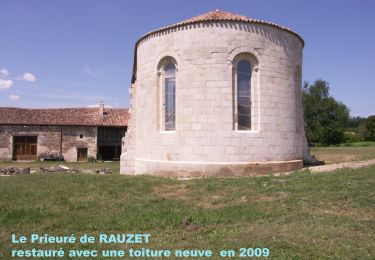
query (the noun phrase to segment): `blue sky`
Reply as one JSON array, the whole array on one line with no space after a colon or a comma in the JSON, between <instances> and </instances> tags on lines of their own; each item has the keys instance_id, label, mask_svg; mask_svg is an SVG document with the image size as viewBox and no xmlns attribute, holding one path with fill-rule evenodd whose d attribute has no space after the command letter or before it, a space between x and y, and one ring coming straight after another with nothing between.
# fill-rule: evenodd
<instances>
[{"instance_id":1,"label":"blue sky","mask_svg":"<svg viewBox=\"0 0 375 260\"><path fill-rule=\"evenodd\" d=\"M129 103L128 90L130 83L133 58L134 44L144 33L215 9L229 11L253 18L269 21L291 28L302 36L306 43L304 50L303 79L311 82L320 77L330 83L331 93L334 97L348 105L353 116L367 116L375 113L375 29L375 0L341 1L303 1L299 0L287 1L276 0L244 1L233 0L223 1L207 1L198 0L180 1L160 0L156 1L94 0L0 0L0 106L35 107L79 107L97 104L101 100L114 107L127 107Z\"/></svg>"}]
</instances>

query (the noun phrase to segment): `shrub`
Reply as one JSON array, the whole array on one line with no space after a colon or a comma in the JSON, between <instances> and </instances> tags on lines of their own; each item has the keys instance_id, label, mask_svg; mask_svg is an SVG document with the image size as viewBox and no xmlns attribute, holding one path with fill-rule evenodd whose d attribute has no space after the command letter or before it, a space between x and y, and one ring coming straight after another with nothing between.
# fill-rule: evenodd
<instances>
[{"instance_id":1,"label":"shrub","mask_svg":"<svg viewBox=\"0 0 375 260\"><path fill-rule=\"evenodd\" d=\"M325 127L327 128L322 128L320 132L320 143L324 146L334 145L338 145L343 142L344 138L344 133L342 129L335 127Z\"/></svg>"},{"instance_id":2,"label":"shrub","mask_svg":"<svg viewBox=\"0 0 375 260\"><path fill-rule=\"evenodd\" d=\"M361 133L349 132L344 132L344 142L347 143L359 142L364 141L364 137Z\"/></svg>"}]
</instances>

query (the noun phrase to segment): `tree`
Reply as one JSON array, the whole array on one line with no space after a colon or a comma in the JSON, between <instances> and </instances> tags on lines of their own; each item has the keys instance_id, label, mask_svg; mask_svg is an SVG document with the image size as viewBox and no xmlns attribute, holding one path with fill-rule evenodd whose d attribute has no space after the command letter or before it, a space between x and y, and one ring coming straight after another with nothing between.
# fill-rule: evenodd
<instances>
[{"instance_id":1,"label":"tree","mask_svg":"<svg viewBox=\"0 0 375 260\"><path fill-rule=\"evenodd\" d=\"M344 134L344 130L349 124L349 108L341 102L337 101L331 96L329 94L329 83L323 80L317 80L311 85L306 81L303 88L303 100L304 116L307 127L306 132L307 138L310 145L314 145L319 144L323 145L338 144L343 141Z\"/></svg>"},{"instance_id":2,"label":"tree","mask_svg":"<svg viewBox=\"0 0 375 260\"><path fill-rule=\"evenodd\" d=\"M367 140L371 140L375 141L375 115L372 115L367 118L365 123L367 132L366 134L366 138Z\"/></svg>"},{"instance_id":3,"label":"tree","mask_svg":"<svg viewBox=\"0 0 375 260\"><path fill-rule=\"evenodd\" d=\"M349 128L354 129L358 128L363 124L366 122L366 118L358 116L354 117L350 117L349 122Z\"/></svg>"}]
</instances>

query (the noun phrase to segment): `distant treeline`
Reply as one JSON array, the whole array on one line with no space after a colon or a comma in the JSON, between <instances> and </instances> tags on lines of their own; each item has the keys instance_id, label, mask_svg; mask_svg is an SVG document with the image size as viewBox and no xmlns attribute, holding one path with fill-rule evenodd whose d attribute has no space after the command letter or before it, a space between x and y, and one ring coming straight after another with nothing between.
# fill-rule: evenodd
<instances>
[{"instance_id":1,"label":"distant treeline","mask_svg":"<svg viewBox=\"0 0 375 260\"><path fill-rule=\"evenodd\" d=\"M375 115L372 115L366 118L362 117L350 117L350 110L346 105L329 95L329 83L320 79L311 84L305 81L303 88L303 104L306 134L308 142L310 146L320 146L337 145L341 143L368 141L375 141Z\"/></svg>"}]
</instances>

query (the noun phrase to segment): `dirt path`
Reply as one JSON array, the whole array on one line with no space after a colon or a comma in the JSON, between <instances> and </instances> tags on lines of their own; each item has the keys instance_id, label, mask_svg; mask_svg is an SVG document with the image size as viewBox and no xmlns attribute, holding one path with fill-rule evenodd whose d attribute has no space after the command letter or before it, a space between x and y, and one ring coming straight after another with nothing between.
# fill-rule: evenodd
<instances>
[{"instance_id":1,"label":"dirt path","mask_svg":"<svg viewBox=\"0 0 375 260\"><path fill-rule=\"evenodd\" d=\"M309 169L311 173L330 172L340 169L345 168L356 169L367 166L374 165L375 163L375 159L371 159L373 160L361 161L357 161L340 163L324 165L320 166L314 166L307 168Z\"/></svg>"}]
</instances>

